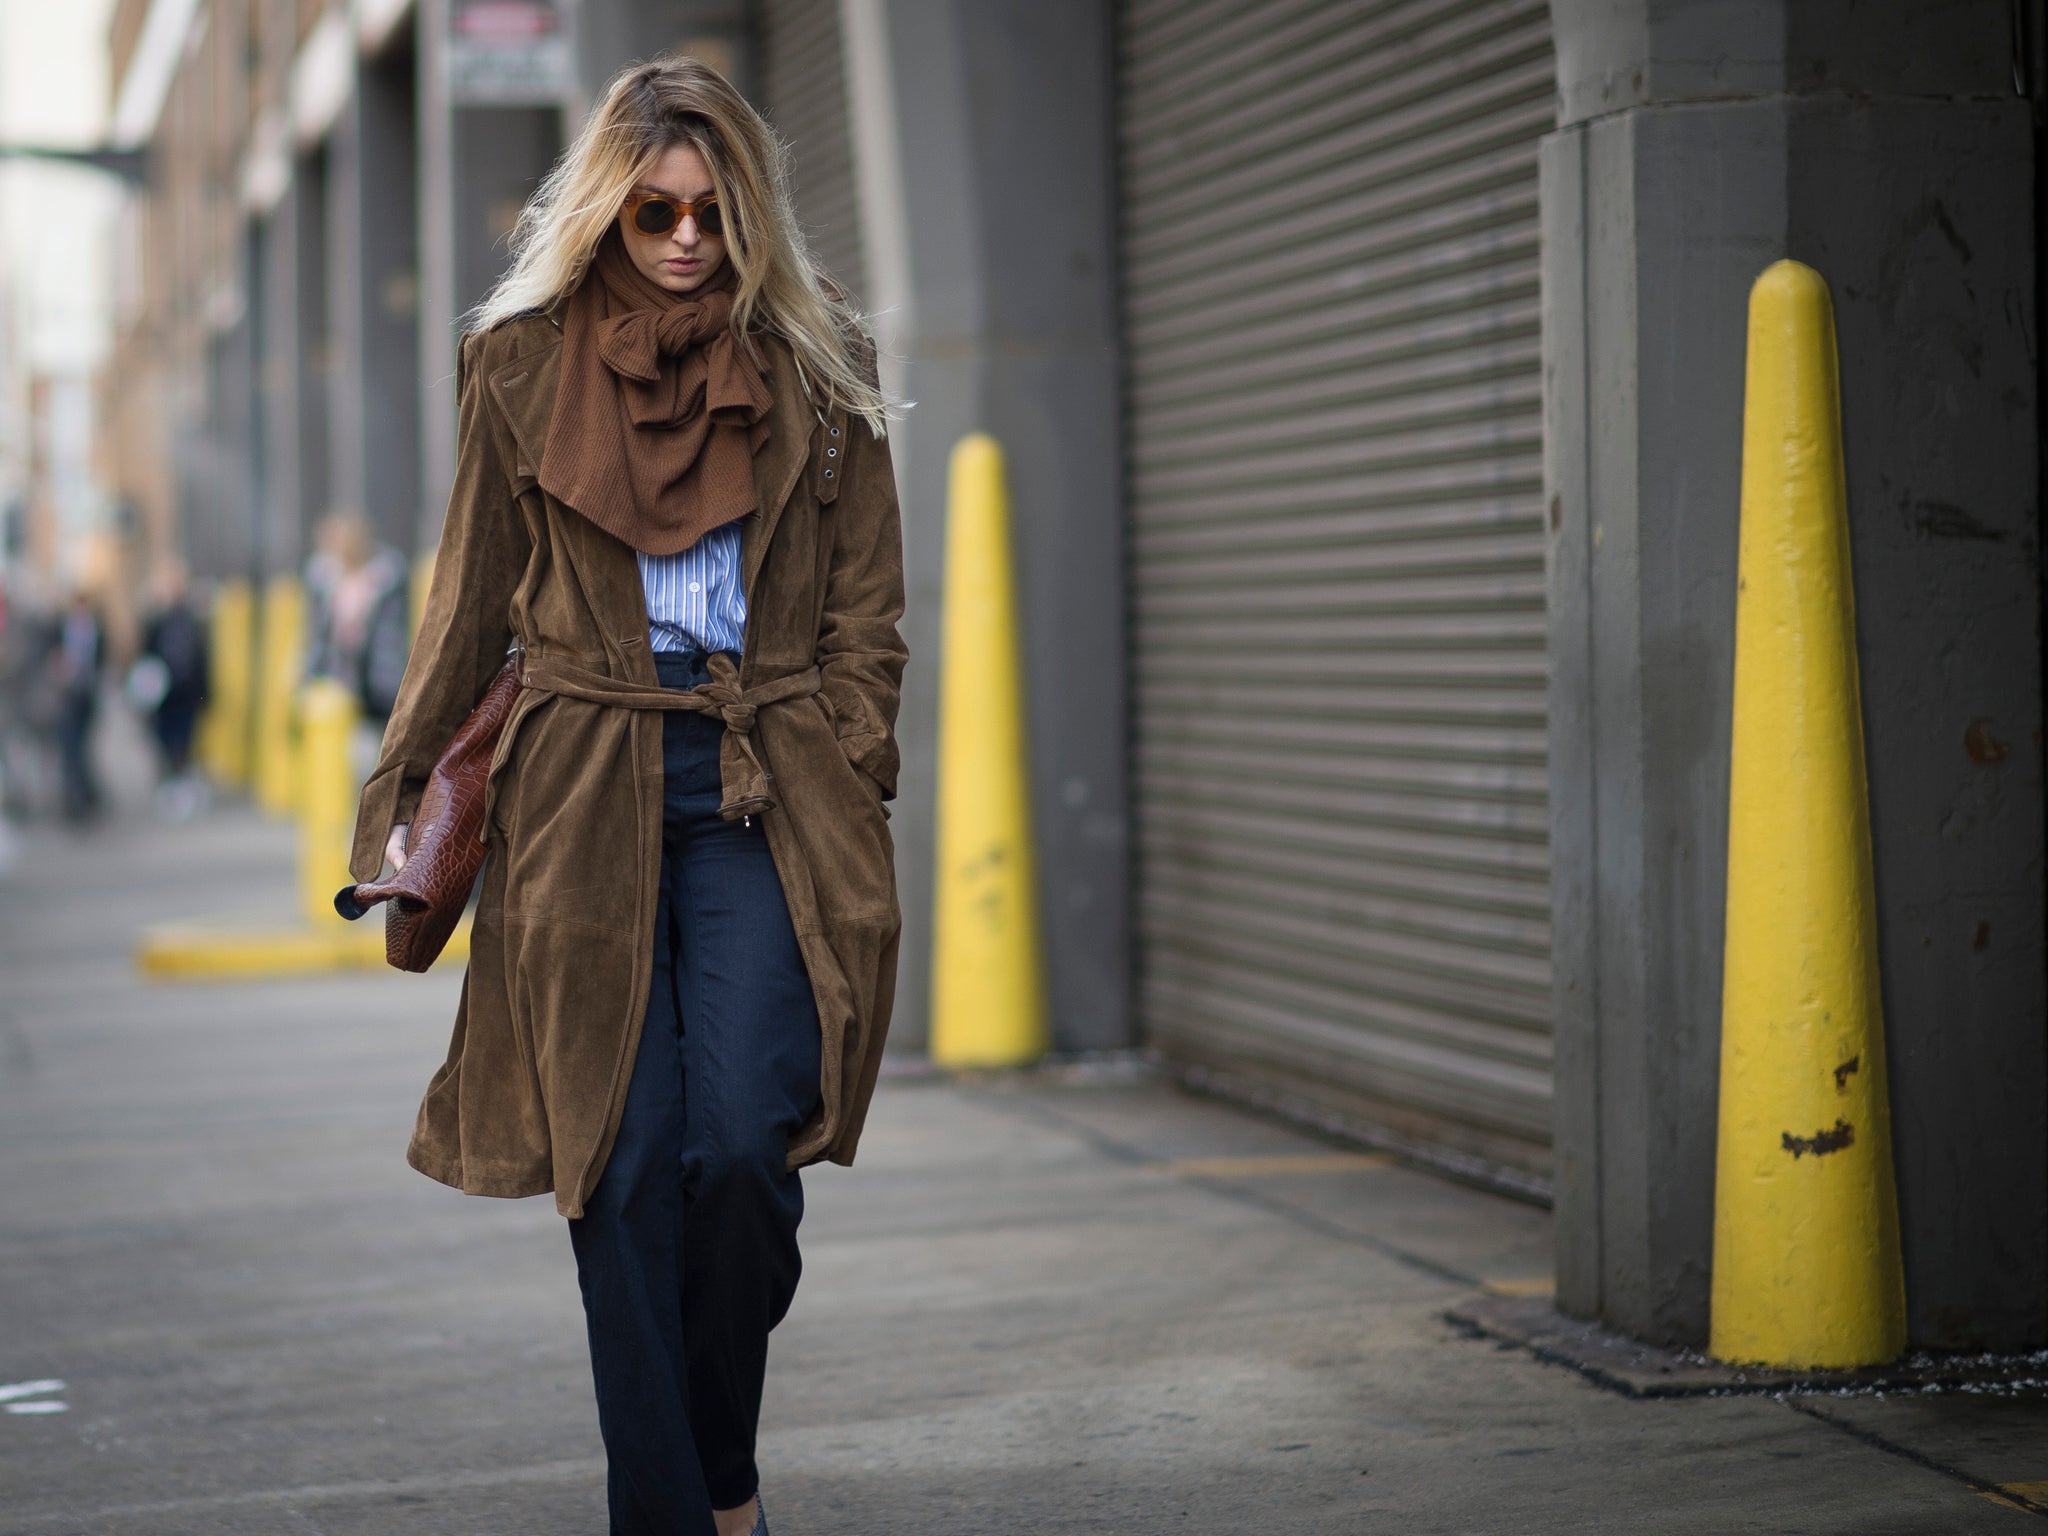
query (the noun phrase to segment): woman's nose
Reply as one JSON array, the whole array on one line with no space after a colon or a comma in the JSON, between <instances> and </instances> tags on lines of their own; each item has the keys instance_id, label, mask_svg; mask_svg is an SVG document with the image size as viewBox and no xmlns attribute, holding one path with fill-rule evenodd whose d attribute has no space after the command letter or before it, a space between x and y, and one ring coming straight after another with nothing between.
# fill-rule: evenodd
<instances>
[{"instance_id":1,"label":"woman's nose","mask_svg":"<svg viewBox=\"0 0 2048 1536\"><path fill-rule=\"evenodd\" d=\"M700 243L701 235L696 219L692 216L686 214L678 223L675 233L675 241L687 251Z\"/></svg>"}]
</instances>

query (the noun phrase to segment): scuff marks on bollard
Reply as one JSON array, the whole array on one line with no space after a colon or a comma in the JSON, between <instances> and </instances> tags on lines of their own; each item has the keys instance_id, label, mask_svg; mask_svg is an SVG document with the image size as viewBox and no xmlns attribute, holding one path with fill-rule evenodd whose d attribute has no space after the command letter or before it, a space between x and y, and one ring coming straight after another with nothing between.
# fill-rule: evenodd
<instances>
[{"instance_id":1,"label":"scuff marks on bollard","mask_svg":"<svg viewBox=\"0 0 2048 1536\"><path fill-rule=\"evenodd\" d=\"M1809 1152L1818 1156L1841 1150L1854 1144L1854 1127L1844 1120L1838 1118L1833 1128L1820 1130L1810 1137L1800 1137L1786 1131L1782 1136L1782 1147L1797 1159Z\"/></svg>"}]
</instances>

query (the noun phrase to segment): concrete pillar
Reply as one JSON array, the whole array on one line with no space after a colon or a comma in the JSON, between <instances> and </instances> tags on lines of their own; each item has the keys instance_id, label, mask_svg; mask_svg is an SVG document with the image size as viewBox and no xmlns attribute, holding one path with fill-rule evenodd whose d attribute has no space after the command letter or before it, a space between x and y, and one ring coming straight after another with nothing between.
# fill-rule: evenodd
<instances>
[{"instance_id":1,"label":"concrete pillar","mask_svg":"<svg viewBox=\"0 0 2048 1536\"><path fill-rule=\"evenodd\" d=\"M578 117L594 103L613 74L625 65L670 52L691 52L722 71L743 92L758 103L758 42L752 4L747 0L581 0L576 17L579 100Z\"/></svg>"},{"instance_id":2,"label":"concrete pillar","mask_svg":"<svg viewBox=\"0 0 2048 1536\"><path fill-rule=\"evenodd\" d=\"M294 319L297 327L297 376L295 380L298 444L295 487L302 541L309 546L313 525L333 507L330 471L328 394L333 358L329 328L327 158L324 146L297 157L291 201L295 223Z\"/></svg>"},{"instance_id":3,"label":"concrete pillar","mask_svg":"<svg viewBox=\"0 0 2048 1536\"><path fill-rule=\"evenodd\" d=\"M325 405L326 303L324 233L324 159L316 154L299 157L284 191L258 223L256 241L260 269L258 341L261 449L259 457L260 563L266 573L293 572L306 555L311 524L326 510L328 492Z\"/></svg>"},{"instance_id":4,"label":"concrete pillar","mask_svg":"<svg viewBox=\"0 0 2048 1536\"><path fill-rule=\"evenodd\" d=\"M962 435L980 428L995 434L1010 458L1032 747L1031 759L1055 1043L1064 1050L1115 1047L1130 1042L1123 556L1112 180L1111 26L1104 0L843 0L841 13L871 308L877 312L886 383L918 404L892 434L904 515L910 604L904 625L912 654L900 729L905 760L894 827L907 923L893 1044L921 1047L927 1027L940 584L947 454Z\"/></svg>"},{"instance_id":5,"label":"concrete pillar","mask_svg":"<svg viewBox=\"0 0 2048 1536\"><path fill-rule=\"evenodd\" d=\"M247 126L254 79L247 68L254 0L233 0L209 8L205 36L194 40L189 99L174 88L155 141L150 223L154 291L174 321L167 336L172 373L166 382L172 428L169 449L177 478L183 553L197 575L249 577L257 565L258 302L253 225L235 187L221 186L222 154Z\"/></svg>"},{"instance_id":6,"label":"concrete pillar","mask_svg":"<svg viewBox=\"0 0 2048 1536\"><path fill-rule=\"evenodd\" d=\"M249 575L257 557L254 519L253 432L255 325L245 298L232 322L210 331L202 345L203 373L188 415L172 435L171 450L177 476L183 553L194 573L212 577ZM232 269L238 293L248 292L240 246Z\"/></svg>"},{"instance_id":7,"label":"concrete pillar","mask_svg":"<svg viewBox=\"0 0 2048 1536\"><path fill-rule=\"evenodd\" d=\"M253 296L260 307L254 338L256 347L255 394L256 451L253 456L256 488L255 566L263 573L292 568L302 554L292 479L297 450L295 397L286 385L295 371L290 275L293 233L288 201L284 201L256 222L253 234L257 273Z\"/></svg>"},{"instance_id":8,"label":"concrete pillar","mask_svg":"<svg viewBox=\"0 0 2048 1536\"><path fill-rule=\"evenodd\" d=\"M421 0L418 17L417 125L419 278L417 310L421 438L419 545L423 550L436 543L454 473L456 405L454 366L461 317L485 297L508 263L507 241L520 210L553 163L564 142L564 106L574 94L574 80L563 80L551 99L496 103L462 102L452 97L447 62L452 0Z\"/></svg>"},{"instance_id":9,"label":"concrete pillar","mask_svg":"<svg viewBox=\"0 0 2048 1536\"><path fill-rule=\"evenodd\" d=\"M219 339L214 383L217 395L212 413L219 426L219 442L225 461L220 468L221 504L234 507L233 530L225 540L221 574L256 577L264 570L265 525L263 495L264 461L262 393L264 314L260 225L245 221L235 236L236 266L243 296L237 323Z\"/></svg>"},{"instance_id":10,"label":"concrete pillar","mask_svg":"<svg viewBox=\"0 0 2048 1536\"><path fill-rule=\"evenodd\" d=\"M329 395L333 502L361 513L384 541L410 554L419 542L418 261L414 55L409 28L389 49L358 64L355 90L331 133L328 201L330 324L334 362Z\"/></svg>"},{"instance_id":11,"label":"concrete pillar","mask_svg":"<svg viewBox=\"0 0 2048 1536\"><path fill-rule=\"evenodd\" d=\"M1733 613L1747 287L1768 262L1791 255L1826 275L1836 301L1894 1131L1913 1344L1949 1348L2030 1348L2048 1338L2048 1069L2044 1045L2040 609L2033 146L2030 104L2015 94L2012 9L2002 0L1897 0L1874 19L1852 0L1554 0L1561 116L1542 156L1546 473L1551 525L1551 759L1556 981L1558 1304L1658 1342L1704 1342L1711 1254Z\"/></svg>"}]
</instances>

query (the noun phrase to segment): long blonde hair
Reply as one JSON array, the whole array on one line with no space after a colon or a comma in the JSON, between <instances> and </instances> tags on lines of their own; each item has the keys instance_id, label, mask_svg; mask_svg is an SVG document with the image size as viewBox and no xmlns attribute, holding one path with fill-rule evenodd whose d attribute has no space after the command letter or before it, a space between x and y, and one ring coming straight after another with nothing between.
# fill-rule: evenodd
<instances>
[{"instance_id":1,"label":"long blonde hair","mask_svg":"<svg viewBox=\"0 0 2048 1536\"><path fill-rule=\"evenodd\" d=\"M613 77L597 110L522 211L512 237L512 267L467 320L481 330L517 315L548 308L577 288L628 194L666 150L685 143L702 155L725 218L726 251L737 276L732 329L750 346L760 330L781 336L792 348L806 393L863 418L879 438L894 404L870 378L870 347L854 311L811 259L789 195L786 148L764 119L720 73L696 58L671 54L629 67Z\"/></svg>"}]
</instances>

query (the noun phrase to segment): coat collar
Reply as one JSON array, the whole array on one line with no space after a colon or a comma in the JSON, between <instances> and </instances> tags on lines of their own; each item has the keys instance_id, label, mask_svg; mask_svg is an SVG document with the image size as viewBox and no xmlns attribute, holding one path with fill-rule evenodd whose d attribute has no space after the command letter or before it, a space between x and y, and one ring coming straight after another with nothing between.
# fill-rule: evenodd
<instances>
[{"instance_id":1,"label":"coat collar","mask_svg":"<svg viewBox=\"0 0 2048 1536\"><path fill-rule=\"evenodd\" d=\"M763 342L766 372L774 398L768 439L753 460L758 512L742 530L742 576L744 592L751 605L755 582L775 530L806 464L819 416L802 389L793 353L779 338L767 337ZM514 478L524 481L537 477L559 385L563 336L552 319L529 322L538 333L529 341L520 337L514 356L488 371L487 385L519 448Z\"/></svg>"}]
</instances>

